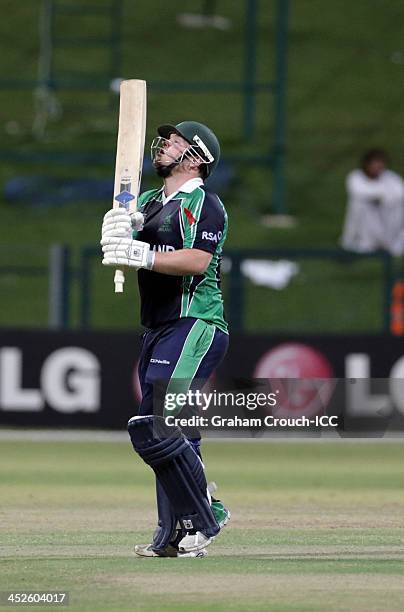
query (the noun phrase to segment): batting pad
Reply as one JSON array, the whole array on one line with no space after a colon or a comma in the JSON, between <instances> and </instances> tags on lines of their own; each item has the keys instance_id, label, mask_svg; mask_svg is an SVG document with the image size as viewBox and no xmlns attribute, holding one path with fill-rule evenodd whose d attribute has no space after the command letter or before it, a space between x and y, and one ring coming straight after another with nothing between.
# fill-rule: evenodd
<instances>
[{"instance_id":1,"label":"batting pad","mask_svg":"<svg viewBox=\"0 0 404 612\"><path fill-rule=\"evenodd\" d=\"M167 496L163 487L156 476L156 492L158 516L158 525L153 536L152 548L155 552L163 550L174 540L177 534L176 526L177 524L177 520L172 508L170 501Z\"/></svg>"},{"instance_id":2,"label":"batting pad","mask_svg":"<svg viewBox=\"0 0 404 612\"><path fill-rule=\"evenodd\" d=\"M161 416L145 416L131 418L128 424L128 429L134 449L146 463L152 467L169 500L176 519L186 532L194 531L200 531L207 537L214 537L220 530L212 512L207 496L207 483L201 461L188 441L177 427L168 427Z\"/></svg>"}]
</instances>

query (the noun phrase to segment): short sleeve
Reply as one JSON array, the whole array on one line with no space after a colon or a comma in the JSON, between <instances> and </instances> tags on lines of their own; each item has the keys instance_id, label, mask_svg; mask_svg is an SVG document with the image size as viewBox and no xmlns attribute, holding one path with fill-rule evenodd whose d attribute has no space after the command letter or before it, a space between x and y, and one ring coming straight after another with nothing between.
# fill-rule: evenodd
<instances>
[{"instance_id":1,"label":"short sleeve","mask_svg":"<svg viewBox=\"0 0 404 612\"><path fill-rule=\"evenodd\" d=\"M226 214L223 206L215 195L210 193L200 192L204 195L199 200L193 201L193 205L188 208L184 206L182 218L184 229L184 248L192 248L199 249L214 254L219 243L221 243L225 231L226 219Z\"/></svg>"}]
</instances>

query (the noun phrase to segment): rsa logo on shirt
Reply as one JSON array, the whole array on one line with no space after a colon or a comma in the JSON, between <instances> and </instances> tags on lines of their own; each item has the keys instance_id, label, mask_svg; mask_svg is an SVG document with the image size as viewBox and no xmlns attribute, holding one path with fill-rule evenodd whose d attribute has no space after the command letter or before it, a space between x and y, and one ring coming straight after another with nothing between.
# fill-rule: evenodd
<instances>
[{"instance_id":1,"label":"rsa logo on shirt","mask_svg":"<svg viewBox=\"0 0 404 612\"><path fill-rule=\"evenodd\" d=\"M211 241L217 243L222 239L223 233L224 232L220 231L216 233L203 231L202 234L202 240L206 240Z\"/></svg>"}]
</instances>

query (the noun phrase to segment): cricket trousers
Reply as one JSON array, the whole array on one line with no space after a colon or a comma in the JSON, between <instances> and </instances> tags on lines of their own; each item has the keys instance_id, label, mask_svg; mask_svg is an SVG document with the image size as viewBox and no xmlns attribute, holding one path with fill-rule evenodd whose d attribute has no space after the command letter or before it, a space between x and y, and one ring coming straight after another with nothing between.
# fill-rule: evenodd
<instances>
[{"instance_id":1,"label":"cricket trousers","mask_svg":"<svg viewBox=\"0 0 404 612\"><path fill-rule=\"evenodd\" d=\"M224 358L228 347L228 335L215 326L200 319L190 318L183 318L171 323L143 333L138 373L142 394L142 399L139 410L139 415L164 414L164 395L170 391L178 392L179 388L184 391L190 388L195 388L193 383L199 387L208 379ZM200 438L199 434L193 431L190 437L189 432L183 431L187 437Z\"/></svg>"}]
</instances>

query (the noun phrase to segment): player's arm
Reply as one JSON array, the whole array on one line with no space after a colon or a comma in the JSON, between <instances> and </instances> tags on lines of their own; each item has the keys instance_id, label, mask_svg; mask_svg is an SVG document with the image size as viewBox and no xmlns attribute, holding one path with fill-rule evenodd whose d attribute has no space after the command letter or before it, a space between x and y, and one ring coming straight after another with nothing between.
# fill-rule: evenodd
<instances>
[{"instance_id":1,"label":"player's arm","mask_svg":"<svg viewBox=\"0 0 404 612\"><path fill-rule=\"evenodd\" d=\"M181 249L176 251L166 252L156 252L152 270L163 274L183 276L190 275L202 275L207 269L212 258L212 254L202 250L201 249Z\"/></svg>"},{"instance_id":2,"label":"player's arm","mask_svg":"<svg viewBox=\"0 0 404 612\"><path fill-rule=\"evenodd\" d=\"M148 243L123 237L103 237L101 243L104 256L102 263L106 266L125 266L137 269L142 268L169 275L181 276L192 275L199 275L204 273L209 265L212 255L200 249L183 249L171 252L163 252L165 253L151 251Z\"/></svg>"},{"instance_id":3,"label":"player's arm","mask_svg":"<svg viewBox=\"0 0 404 612\"><path fill-rule=\"evenodd\" d=\"M202 219L194 229L193 239L191 239L190 227L184 219L185 230L184 248L168 252L158 252L150 251L150 244L131 238L131 232L134 226L133 220L124 209L115 209L107 213L104 218L101 243L104 256L102 263L106 266L126 266L139 269L143 268L164 274L177 276L200 275L204 273L209 265L216 247L213 238L224 227L220 224L216 227L216 220ZM142 213L137 213L141 217L138 221L140 225L143 221ZM205 234L207 238L203 238Z\"/></svg>"}]
</instances>

